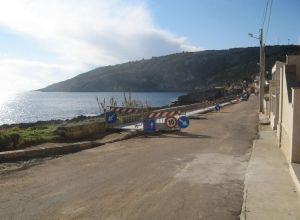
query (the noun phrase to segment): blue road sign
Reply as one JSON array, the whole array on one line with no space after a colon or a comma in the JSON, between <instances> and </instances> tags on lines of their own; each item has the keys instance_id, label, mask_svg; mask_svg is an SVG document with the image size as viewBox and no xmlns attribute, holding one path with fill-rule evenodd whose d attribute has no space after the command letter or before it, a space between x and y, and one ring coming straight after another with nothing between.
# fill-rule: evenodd
<instances>
[{"instance_id":1,"label":"blue road sign","mask_svg":"<svg viewBox=\"0 0 300 220\"><path fill-rule=\"evenodd\" d=\"M114 112L106 112L106 122L110 124L115 123L117 120L117 114Z\"/></svg>"},{"instance_id":2,"label":"blue road sign","mask_svg":"<svg viewBox=\"0 0 300 220\"><path fill-rule=\"evenodd\" d=\"M219 103L216 103L215 107L215 111L219 112L221 109L221 107Z\"/></svg>"},{"instance_id":3,"label":"blue road sign","mask_svg":"<svg viewBox=\"0 0 300 220\"><path fill-rule=\"evenodd\" d=\"M155 119L144 119L143 124L144 128L144 132L155 132L156 130L156 126Z\"/></svg>"},{"instance_id":4,"label":"blue road sign","mask_svg":"<svg viewBox=\"0 0 300 220\"><path fill-rule=\"evenodd\" d=\"M181 128L187 128L189 125L189 119L185 116L181 116L178 120L178 126Z\"/></svg>"}]
</instances>

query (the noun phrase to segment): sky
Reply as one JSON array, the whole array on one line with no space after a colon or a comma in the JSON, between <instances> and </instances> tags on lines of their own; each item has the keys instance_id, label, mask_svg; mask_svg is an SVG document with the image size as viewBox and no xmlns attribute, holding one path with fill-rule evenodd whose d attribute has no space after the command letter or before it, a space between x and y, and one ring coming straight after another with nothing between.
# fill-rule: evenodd
<instances>
[{"instance_id":1,"label":"sky","mask_svg":"<svg viewBox=\"0 0 300 220\"><path fill-rule=\"evenodd\" d=\"M53 83L67 79L100 66L111 65L185 51L198 51L210 49L226 49L236 47L258 46L258 40L248 37L249 32L257 36L262 25L264 10L268 0L125 0L4 0L0 0L0 91L31 90L38 89ZM264 25L265 35L265 43L269 45L282 44L300 44L300 0L273 0L269 26L266 21Z\"/></svg>"}]
</instances>

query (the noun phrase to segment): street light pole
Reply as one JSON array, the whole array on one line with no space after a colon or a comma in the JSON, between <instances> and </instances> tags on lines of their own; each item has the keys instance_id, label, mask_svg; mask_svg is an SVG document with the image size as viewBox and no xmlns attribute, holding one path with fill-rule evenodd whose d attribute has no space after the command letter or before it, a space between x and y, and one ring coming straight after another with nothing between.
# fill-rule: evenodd
<instances>
[{"instance_id":1,"label":"street light pole","mask_svg":"<svg viewBox=\"0 0 300 220\"><path fill-rule=\"evenodd\" d=\"M260 44L260 80L259 85L260 89L259 104L259 111L263 113L264 111L263 105L264 101L263 102L264 98L265 76L265 54L264 50L263 35L263 29L260 29L260 38L259 36Z\"/></svg>"},{"instance_id":2,"label":"street light pole","mask_svg":"<svg viewBox=\"0 0 300 220\"><path fill-rule=\"evenodd\" d=\"M260 29L260 33L259 38L254 36L253 34L249 33L248 35L253 38L258 39L259 39L260 43L260 60L259 64L260 68L260 73L259 90L259 111L263 113L264 111L263 104L264 96L265 78L265 55L263 39L263 29Z\"/></svg>"}]
</instances>

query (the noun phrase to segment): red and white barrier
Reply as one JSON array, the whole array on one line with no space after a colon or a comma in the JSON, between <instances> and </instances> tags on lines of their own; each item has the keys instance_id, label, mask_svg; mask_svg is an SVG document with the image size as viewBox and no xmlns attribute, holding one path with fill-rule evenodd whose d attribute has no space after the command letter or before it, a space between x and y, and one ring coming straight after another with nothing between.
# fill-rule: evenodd
<instances>
[{"instance_id":1,"label":"red and white barrier","mask_svg":"<svg viewBox=\"0 0 300 220\"><path fill-rule=\"evenodd\" d=\"M118 107L110 107L110 111L121 113L136 113L143 112L143 109L135 108Z\"/></svg>"},{"instance_id":2,"label":"red and white barrier","mask_svg":"<svg viewBox=\"0 0 300 220\"><path fill-rule=\"evenodd\" d=\"M149 114L148 118L160 118L174 116L179 114L181 112L177 111L172 111L170 112L154 112Z\"/></svg>"}]
</instances>

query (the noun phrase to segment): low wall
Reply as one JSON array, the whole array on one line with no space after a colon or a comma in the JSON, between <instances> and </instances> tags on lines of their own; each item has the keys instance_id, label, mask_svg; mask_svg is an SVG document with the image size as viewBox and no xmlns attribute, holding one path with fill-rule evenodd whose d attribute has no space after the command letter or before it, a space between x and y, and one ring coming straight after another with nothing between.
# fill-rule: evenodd
<instances>
[{"instance_id":1,"label":"low wall","mask_svg":"<svg viewBox=\"0 0 300 220\"><path fill-rule=\"evenodd\" d=\"M107 125L106 127L106 122L103 120L98 120L100 119L93 121L86 121L63 125L57 128L57 133L62 137L68 139L78 139L90 136L98 133L102 133L106 131Z\"/></svg>"}]
</instances>

